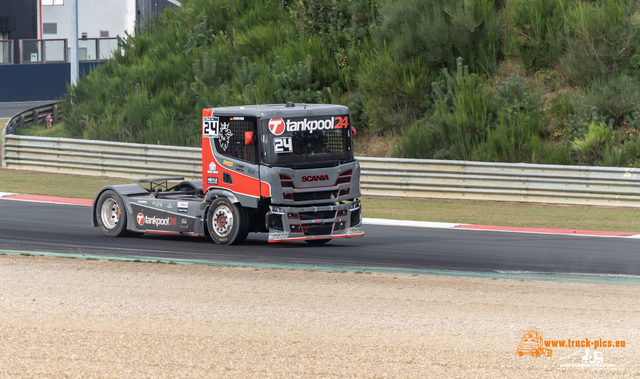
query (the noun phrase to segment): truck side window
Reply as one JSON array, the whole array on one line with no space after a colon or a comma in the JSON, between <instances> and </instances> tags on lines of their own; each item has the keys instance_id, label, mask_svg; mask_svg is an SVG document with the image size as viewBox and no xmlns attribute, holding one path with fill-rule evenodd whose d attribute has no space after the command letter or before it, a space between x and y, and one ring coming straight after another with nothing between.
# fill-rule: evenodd
<instances>
[{"instance_id":1,"label":"truck side window","mask_svg":"<svg viewBox=\"0 0 640 379\"><path fill-rule=\"evenodd\" d=\"M245 146L245 132L250 131L255 133L255 120L231 120L225 116L220 118L219 136L216 140L215 145L218 153L248 162L257 164L257 144Z\"/></svg>"}]
</instances>

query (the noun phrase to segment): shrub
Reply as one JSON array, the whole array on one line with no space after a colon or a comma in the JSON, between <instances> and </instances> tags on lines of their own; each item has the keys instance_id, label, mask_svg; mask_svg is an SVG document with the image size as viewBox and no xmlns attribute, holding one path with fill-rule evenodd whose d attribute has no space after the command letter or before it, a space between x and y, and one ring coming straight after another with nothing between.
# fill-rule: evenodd
<instances>
[{"instance_id":1,"label":"shrub","mask_svg":"<svg viewBox=\"0 0 640 379\"><path fill-rule=\"evenodd\" d=\"M394 57L405 61L418 58L425 64L427 69L434 70L455 65L456 58L461 57L469 64L472 71L481 71L485 74L493 73L502 54L499 35L501 24L498 15L498 7L495 0L479 0L471 2L462 0L406 0L386 3L380 11L382 18L381 24L373 29L373 37L380 48L388 48Z\"/></svg>"},{"instance_id":2,"label":"shrub","mask_svg":"<svg viewBox=\"0 0 640 379\"><path fill-rule=\"evenodd\" d=\"M564 8L567 2L558 0L515 0L508 3L503 16L505 20L505 49L507 53L519 56L526 69L533 68L538 69L551 68L558 58L564 51L565 44L564 33Z\"/></svg>"},{"instance_id":3,"label":"shrub","mask_svg":"<svg viewBox=\"0 0 640 379\"><path fill-rule=\"evenodd\" d=\"M639 0L622 1L616 0L604 0L599 2L587 2L575 1L565 12L567 50L565 54L560 61L564 74L574 83L583 85L600 78L607 78L620 72L620 70L629 67L631 57L635 54L640 42L640 29L632 21L632 17L640 4Z\"/></svg>"},{"instance_id":4,"label":"shrub","mask_svg":"<svg viewBox=\"0 0 640 379\"><path fill-rule=\"evenodd\" d=\"M622 76L608 80L597 79L588 87L583 92L583 96L577 99L575 107L580 108L596 109L599 114L607 119L612 119L615 126L620 126L627 118L631 117L634 110L640 110L640 80L623 74Z\"/></svg>"},{"instance_id":5,"label":"shrub","mask_svg":"<svg viewBox=\"0 0 640 379\"><path fill-rule=\"evenodd\" d=\"M519 75L512 75L496 89L496 104L497 120L495 125L488 130L486 141L475 156L480 159L494 161L519 162L530 162L542 154L542 140L545 136L545 129L542 104L539 94L528 89L524 78Z\"/></svg>"},{"instance_id":6,"label":"shrub","mask_svg":"<svg viewBox=\"0 0 640 379\"><path fill-rule=\"evenodd\" d=\"M356 78L356 82L363 94L364 117L367 129L377 134L399 130L414 123L422 116L421 103L429 81L433 79L433 74L425 71L418 60L413 60L406 62L399 62L395 60L389 50L384 50L377 54L373 53L362 59L361 69Z\"/></svg>"},{"instance_id":7,"label":"shrub","mask_svg":"<svg viewBox=\"0 0 640 379\"><path fill-rule=\"evenodd\" d=\"M609 146L612 138L612 133L610 127L603 123L596 124L592 123L588 126L588 131L582 139L575 139L571 144L573 151L577 156L580 162L584 164L591 164L601 159L602 155Z\"/></svg>"},{"instance_id":8,"label":"shrub","mask_svg":"<svg viewBox=\"0 0 640 379\"><path fill-rule=\"evenodd\" d=\"M471 160L473 148L483 140L491 117L490 91L484 91L482 78L474 74L469 74L468 67L462 67L462 59L458 59L457 70L455 77L451 76L446 69L442 71L447 81L432 83L435 94L435 110L431 120L454 152L457 159ZM443 90L446 85L446 92Z\"/></svg>"}]
</instances>

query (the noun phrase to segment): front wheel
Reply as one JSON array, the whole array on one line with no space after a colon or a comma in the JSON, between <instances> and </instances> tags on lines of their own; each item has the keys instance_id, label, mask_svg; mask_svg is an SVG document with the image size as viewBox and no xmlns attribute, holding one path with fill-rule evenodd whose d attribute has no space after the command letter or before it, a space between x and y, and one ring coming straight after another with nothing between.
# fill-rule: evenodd
<instances>
[{"instance_id":1,"label":"front wheel","mask_svg":"<svg viewBox=\"0 0 640 379\"><path fill-rule=\"evenodd\" d=\"M241 206L233 203L225 197L218 197L212 202L207 215L207 228L212 239L217 243L222 245L241 244L247 238L249 227L249 219L247 210Z\"/></svg>"},{"instance_id":2,"label":"front wheel","mask_svg":"<svg viewBox=\"0 0 640 379\"><path fill-rule=\"evenodd\" d=\"M98 225L107 236L116 237L124 235L126 231L126 213L124 205L118 195L113 190L106 190L98 199L95 209L95 215Z\"/></svg>"}]
</instances>

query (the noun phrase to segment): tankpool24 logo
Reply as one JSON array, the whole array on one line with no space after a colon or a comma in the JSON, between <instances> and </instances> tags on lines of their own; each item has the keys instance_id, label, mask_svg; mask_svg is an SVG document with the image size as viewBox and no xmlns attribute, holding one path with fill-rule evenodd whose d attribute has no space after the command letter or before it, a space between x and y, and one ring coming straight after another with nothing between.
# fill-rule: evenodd
<instances>
[{"instance_id":1,"label":"tankpool24 logo","mask_svg":"<svg viewBox=\"0 0 640 379\"><path fill-rule=\"evenodd\" d=\"M301 119L290 119L274 118L269 120L269 129L274 135L278 136L285 132L299 132L301 131L310 133L310 134L317 130L321 131L324 130L328 130L348 128L349 123L348 116L336 116L324 119L320 118L316 119L309 119L305 118Z\"/></svg>"},{"instance_id":2,"label":"tankpool24 logo","mask_svg":"<svg viewBox=\"0 0 640 379\"><path fill-rule=\"evenodd\" d=\"M136 220L139 225L142 226L146 224L149 225L155 225L156 227L161 226L175 226L177 222L176 223L176 218L172 217L162 218L151 216L146 216L141 212L137 214Z\"/></svg>"}]
</instances>

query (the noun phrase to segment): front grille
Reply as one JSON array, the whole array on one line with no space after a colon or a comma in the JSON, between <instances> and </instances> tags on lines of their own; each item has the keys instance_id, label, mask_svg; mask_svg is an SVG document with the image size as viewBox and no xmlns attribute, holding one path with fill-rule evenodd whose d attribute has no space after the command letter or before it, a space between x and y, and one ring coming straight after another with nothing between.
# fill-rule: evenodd
<instances>
[{"instance_id":1,"label":"front grille","mask_svg":"<svg viewBox=\"0 0 640 379\"><path fill-rule=\"evenodd\" d=\"M347 183L350 183L353 170L348 170L340 174L336 182L336 185Z\"/></svg>"},{"instance_id":2,"label":"front grille","mask_svg":"<svg viewBox=\"0 0 640 379\"><path fill-rule=\"evenodd\" d=\"M331 200L337 198L337 191L318 191L316 192L293 193L293 197L294 201L303 201L324 200Z\"/></svg>"},{"instance_id":3,"label":"front grille","mask_svg":"<svg viewBox=\"0 0 640 379\"><path fill-rule=\"evenodd\" d=\"M330 223L326 224L320 224L306 225L302 225L302 228L305 235L329 235L332 233L333 227L333 223Z\"/></svg>"},{"instance_id":4,"label":"front grille","mask_svg":"<svg viewBox=\"0 0 640 379\"><path fill-rule=\"evenodd\" d=\"M331 219L335 217L336 210L331 210L329 211L307 212L301 212L300 211L299 216L301 220L305 220L326 219Z\"/></svg>"},{"instance_id":5,"label":"front grille","mask_svg":"<svg viewBox=\"0 0 640 379\"><path fill-rule=\"evenodd\" d=\"M351 211L350 225L353 226L354 226L360 223L361 221L360 214L361 216L360 209L355 210Z\"/></svg>"}]
</instances>

